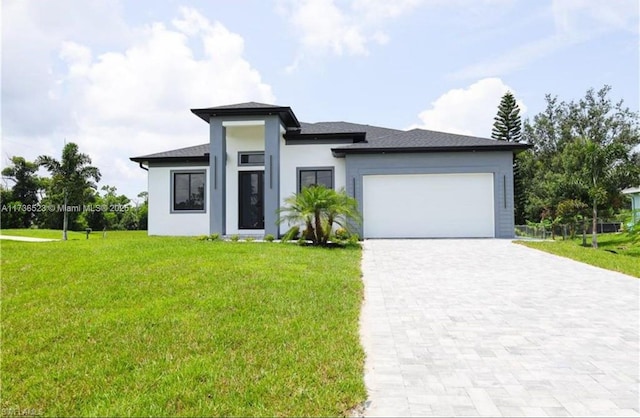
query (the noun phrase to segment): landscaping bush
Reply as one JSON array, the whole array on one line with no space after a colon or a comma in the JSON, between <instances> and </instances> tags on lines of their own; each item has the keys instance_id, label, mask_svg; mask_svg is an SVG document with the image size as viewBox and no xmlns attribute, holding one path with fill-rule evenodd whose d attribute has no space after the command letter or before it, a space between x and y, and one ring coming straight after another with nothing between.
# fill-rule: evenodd
<instances>
[{"instance_id":1,"label":"landscaping bush","mask_svg":"<svg viewBox=\"0 0 640 418\"><path fill-rule=\"evenodd\" d=\"M343 228L339 228L335 231L334 236L334 238L339 241L345 240L349 239L351 235L347 229Z\"/></svg>"},{"instance_id":2,"label":"landscaping bush","mask_svg":"<svg viewBox=\"0 0 640 418\"><path fill-rule=\"evenodd\" d=\"M296 225L295 225L289 229L284 235L282 238L282 242L285 242L293 240L297 240L299 237L300 231L300 227Z\"/></svg>"}]
</instances>

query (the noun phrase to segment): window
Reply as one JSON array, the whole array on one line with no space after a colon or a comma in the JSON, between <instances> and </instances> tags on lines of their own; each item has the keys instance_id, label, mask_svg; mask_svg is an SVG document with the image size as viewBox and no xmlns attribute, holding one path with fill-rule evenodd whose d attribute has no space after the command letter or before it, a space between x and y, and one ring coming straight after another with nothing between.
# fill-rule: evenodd
<instances>
[{"instance_id":1,"label":"window","mask_svg":"<svg viewBox=\"0 0 640 418\"><path fill-rule=\"evenodd\" d=\"M172 211L178 211L205 212L205 171L193 172L172 172Z\"/></svg>"},{"instance_id":2,"label":"window","mask_svg":"<svg viewBox=\"0 0 640 418\"><path fill-rule=\"evenodd\" d=\"M265 161L264 156L264 152L258 151L253 152L238 152L238 165L243 166L263 166Z\"/></svg>"},{"instance_id":3,"label":"window","mask_svg":"<svg viewBox=\"0 0 640 418\"><path fill-rule=\"evenodd\" d=\"M334 184L333 178L334 176L334 167L324 167L322 168L298 168L298 191L300 191L304 188L313 185L323 185L333 190Z\"/></svg>"}]
</instances>

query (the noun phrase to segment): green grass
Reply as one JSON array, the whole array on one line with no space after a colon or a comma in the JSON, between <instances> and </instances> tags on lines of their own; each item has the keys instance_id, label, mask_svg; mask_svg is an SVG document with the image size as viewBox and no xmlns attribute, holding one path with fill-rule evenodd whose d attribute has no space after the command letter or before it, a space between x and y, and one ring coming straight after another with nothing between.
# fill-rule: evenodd
<instances>
[{"instance_id":1,"label":"green grass","mask_svg":"<svg viewBox=\"0 0 640 418\"><path fill-rule=\"evenodd\" d=\"M34 243L2 241L2 412L28 411L51 416L195 415L304 416L341 415L366 398L363 377L364 354L358 338L358 319L363 290L359 269L360 249L334 250L273 243L243 243L198 241L192 238L148 237L142 232L110 232L105 240L97 233L87 240L81 235L67 242ZM29 236L50 237L47 231L27 231Z\"/></svg>"},{"instance_id":2,"label":"green grass","mask_svg":"<svg viewBox=\"0 0 640 418\"><path fill-rule=\"evenodd\" d=\"M591 237L587 237L588 247L582 247L582 239L578 238L564 241L560 240L535 242L531 241L520 241L520 244L533 248L572 259L599 267L623 273L640 278L640 242L636 237L635 241L627 233L617 233L613 234L598 234L599 249L594 249L590 247Z\"/></svg>"},{"instance_id":3,"label":"green grass","mask_svg":"<svg viewBox=\"0 0 640 418\"><path fill-rule=\"evenodd\" d=\"M0 231L0 235L4 235L41 238L56 239L62 239L62 231L58 230L44 229L4 229ZM105 236L106 238L117 237L121 238L125 237L128 239L135 237L147 237L147 231L106 231ZM69 240L86 240L87 235L85 231L68 231L67 236ZM89 236L89 240L94 239L103 238L103 231L92 231Z\"/></svg>"}]
</instances>

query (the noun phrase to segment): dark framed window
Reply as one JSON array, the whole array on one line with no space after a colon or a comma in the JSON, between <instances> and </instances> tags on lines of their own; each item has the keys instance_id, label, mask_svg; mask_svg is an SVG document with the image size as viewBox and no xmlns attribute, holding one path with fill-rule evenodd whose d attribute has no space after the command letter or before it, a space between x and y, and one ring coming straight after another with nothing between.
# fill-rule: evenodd
<instances>
[{"instance_id":1,"label":"dark framed window","mask_svg":"<svg viewBox=\"0 0 640 418\"><path fill-rule=\"evenodd\" d=\"M264 152L260 151L253 151L249 152L238 152L238 166L263 166L265 161Z\"/></svg>"},{"instance_id":2,"label":"dark framed window","mask_svg":"<svg viewBox=\"0 0 640 418\"><path fill-rule=\"evenodd\" d=\"M177 212L205 212L205 195L206 171L172 171L172 211Z\"/></svg>"},{"instance_id":3,"label":"dark framed window","mask_svg":"<svg viewBox=\"0 0 640 418\"><path fill-rule=\"evenodd\" d=\"M334 167L320 167L316 168L298 168L297 182L298 184L298 193L304 188L313 185L323 185L328 188L333 189L334 187Z\"/></svg>"}]
</instances>

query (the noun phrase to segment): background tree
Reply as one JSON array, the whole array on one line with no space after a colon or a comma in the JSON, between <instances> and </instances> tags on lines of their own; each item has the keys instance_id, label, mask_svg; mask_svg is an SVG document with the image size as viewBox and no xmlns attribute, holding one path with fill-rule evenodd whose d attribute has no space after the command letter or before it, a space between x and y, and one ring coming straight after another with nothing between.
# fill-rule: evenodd
<instances>
[{"instance_id":1,"label":"background tree","mask_svg":"<svg viewBox=\"0 0 640 418\"><path fill-rule=\"evenodd\" d=\"M577 225L582 227L582 234L583 246L586 246L586 239L587 225L586 220L589 215L589 206L580 200L574 199L568 199L560 202L557 207L557 216L562 223L569 226L569 231L571 239L575 238Z\"/></svg>"},{"instance_id":2,"label":"background tree","mask_svg":"<svg viewBox=\"0 0 640 418\"><path fill-rule=\"evenodd\" d=\"M612 206L614 200L621 200L621 190L636 184L640 181L640 167L635 163L638 151L633 149L640 144L640 132L637 114L624 107L622 101L614 104L608 96L611 86L605 86L596 92L592 89L588 90L584 98L569 104L569 113L574 139L571 149L575 149L576 160L582 163L571 168L571 172L580 176L581 181L587 188L592 210L592 246L597 249L597 223L599 206Z\"/></svg>"},{"instance_id":3,"label":"background tree","mask_svg":"<svg viewBox=\"0 0 640 418\"><path fill-rule=\"evenodd\" d=\"M142 203L136 203L135 211L137 216L138 226L137 224L137 229L142 230L148 230L148 208L149 204L148 199L148 192L144 191L137 195L138 198L143 199Z\"/></svg>"},{"instance_id":4,"label":"background tree","mask_svg":"<svg viewBox=\"0 0 640 418\"><path fill-rule=\"evenodd\" d=\"M4 229L15 228L21 228L23 220L21 210L21 206L22 204L14 199L12 190L0 185L0 227Z\"/></svg>"},{"instance_id":5,"label":"background tree","mask_svg":"<svg viewBox=\"0 0 640 418\"><path fill-rule=\"evenodd\" d=\"M114 186L105 185L100 188L104 192L103 196L96 192L91 197L91 206L93 210L83 212L81 216L86 225L94 230L101 230L105 229L110 230L137 229L137 219L132 217L127 213L132 212L130 205L130 200L126 195L117 195L117 188Z\"/></svg>"},{"instance_id":6,"label":"background tree","mask_svg":"<svg viewBox=\"0 0 640 418\"><path fill-rule=\"evenodd\" d=\"M63 211L63 240L67 240L67 236L69 213L68 209L70 205L81 205L85 203L87 189L96 189L97 185L90 180L99 181L101 176L98 168L91 166L91 158L86 154L79 152L78 146L74 143L68 143L63 148L61 161L49 156L40 156L37 160L38 165L45 167L52 175L51 185L47 193L62 199Z\"/></svg>"},{"instance_id":7,"label":"background tree","mask_svg":"<svg viewBox=\"0 0 640 418\"><path fill-rule=\"evenodd\" d=\"M499 105L492 131L492 139L511 142L520 142L522 135L522 124L519 107L516 102L514 95L510 92L506 92L503 96ZM514 214L516 224L524 224L526 220L525 213L526 198L525 197L525 185L523 181L520 158L516 155L513 162L514 192Z\"/></svg>"},{"instance_id":8,"label":"background tree","mask_svg":"<svg viewBox=\"0 0 640 418\"><path fill-rule=\"evenodd\" d=\"M39 191L42 187L42 182L36 174L38 167L37 163L26 161L23 157L13 156L10 160L11 164L2 170L2 176L14 183L9 194L5 193L3 197L3 204L7 205L9 203L35 206L39 201ZM31 210L21 210L12 214L11 225L6 224L9 219L3 219L3 227L26 228L30 227L34 219L35 211ZM12 200L4 200L8 198Z\"/></svg>"},{"instance_id":9,"label":"background tree","mask_svg":"<svg viewBox=\"0 0 640 418\"><path fill-rule=\"evenodd\" d=\"M511 142L520 142L522 135L522 123L520 115L520 109L513 94L509 91L504 94L498 107L497 115L494 119L494 123L491 136L493 139Z\"/></svg>"},{"instance_id":10,"label":"background tree","mask_svg":"<svg viewBox=\"0 0 640 418\"><path fill-rule=\"evenodd\" d=\"M526 195L525 213L530 220L539 220L546 216L557 217L558 204L567 200L578 201L591 206L592 246L597 247L597 222L599 214L611 215L622 207L624 200L621 194L622 189L640 183L640 169L638 151L640 136L638 124L638 114L624 107L622 102L613 103L608 96L611 87L605 86L597 92L589 89L583 99L566 103L546 95L547 109L534 117L533 122L525 121L523 140L533 146L522 166Z\"/></svg>"}]
</instances>

